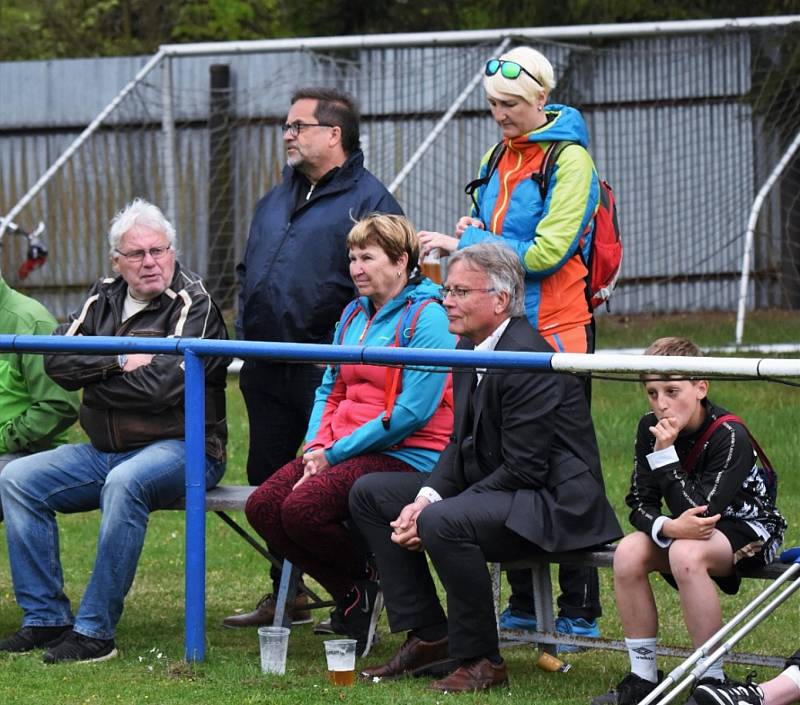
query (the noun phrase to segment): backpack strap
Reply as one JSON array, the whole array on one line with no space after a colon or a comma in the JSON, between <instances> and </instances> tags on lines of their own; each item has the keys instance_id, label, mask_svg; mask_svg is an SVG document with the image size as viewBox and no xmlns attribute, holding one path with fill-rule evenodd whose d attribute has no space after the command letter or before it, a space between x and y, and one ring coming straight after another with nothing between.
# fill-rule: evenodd
<instances>
[{"instance_id":1,"label":"backpack strap","mask_svg":"<svg viewBox=\"0 0 800 705\"><path fill-rule=\"evenodd\" d=\"M362 308L359 299L352 299L347 305L343 311L335 331L332 343L337 345L341 345L344 337L345 332L360 309Z\"/></svg>"},{"instance_id":2,"label":"backpack strap","mask_svg":"<svg viewBox=\"0 0 800 705\"><path fill-rule=\"evenodd\" d=\"M413 337L417 322L424 308L431 303L442 303L439 298L432 297L419 301L409 300L401 317L395 332L394 347L406 347ZM398 394L398 387L402 371L402 367L387 367L385 387L385 412L381 422L386 430L390 427L391 416Z\"/></svg>"},{"instance_id":3,"label":"backpack strap","mask_svg":"<svg viewBox=\"0 0 800 705\"><path fill-rule=\"evenodd\" d=\"M531 179L538 184L542 201L545 200L550 182L558 159L565 148L571 145L581 145L576 141L568 141L552 141L546 151L539 171L531 174Z\"/></svg>"},{"instance_id":4,"label":"backpack strap","mask_svg":"<svg viewBox=\"0 0 800 705\"><path fill-rule=\"evenodd\" d=\"M730 421L738 423L744 428L757 455L763 467L770 475L774 475L773 467L766 454L752 435L741 418L733 414L724 414L713 421L706 429L699 439L696 441L689 454L682 463L683 469L687 472L692 472L700 455L711 436L718 427L722 424Z\"/></svg>"},{"instance_id":5,"label":"backpack strap","mask_svg":"<svg viewBox=\"0 0 800 705\"><path fill-rule=\"evenodd\" d=\"M484 176L470 181L465 187L464 191L472 200L475 210L475 214L479 216L480 210L477 200L475 196L475 192L484 185L488 184L493 174L496 170L499 162L505 151L505 144L501 141L494 146L487 162L487 167Z\"/></svg>"}]
</instances>

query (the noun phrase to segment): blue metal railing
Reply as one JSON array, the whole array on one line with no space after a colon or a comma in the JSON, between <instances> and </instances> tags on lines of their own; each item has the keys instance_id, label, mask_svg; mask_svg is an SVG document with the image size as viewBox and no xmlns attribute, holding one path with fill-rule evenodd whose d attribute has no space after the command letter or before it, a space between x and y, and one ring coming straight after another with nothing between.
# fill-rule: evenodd
<instances>
[{"instance_id":1,"label":"blue metal railing","mask_svg":"<svg viewBox=\"0 0 800 705\"><path fill-rule=\"evenodd\" d=\"M202 358L206 356L230 356L300 362L315 362L423 365L445 369L451 367L521 369L551 369L552 353L481 352L457 350L446 350L231 341L179 338L144 338L101 336L24 336L0 335L0 351L47 353L64 352L114 354L131 352L183 355L185 363L186 516L185 521L185 657L187 661L202 661L205 657L205 378Z\"/></svg>"}]
</instances>

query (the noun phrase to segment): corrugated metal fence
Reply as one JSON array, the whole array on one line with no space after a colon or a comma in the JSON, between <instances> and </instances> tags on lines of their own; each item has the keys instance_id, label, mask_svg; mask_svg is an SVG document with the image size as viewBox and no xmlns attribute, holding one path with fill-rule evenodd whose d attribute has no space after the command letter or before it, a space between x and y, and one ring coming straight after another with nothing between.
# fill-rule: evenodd
<instances>
[{"instance_id":1,"label":"corrugated metal fence","mask_svg":"<svg viewBox=\"0 0 800 705\"><path fill-rule=\"evenodd\" d=\"M626 250L623 283L612 307L618 313L735 308L744 232L753 196L789 134L800 124L796 111L779 124L761 122L762 86L791 80L785 58L778 50L784 37L774 30L682 36L656 36L578 43L534 42L554 63L558 84L551 101L579 106L588 121L597 169L615 188L621 211ZM388 185L491 53L494 43L477 45L351 49L323 53L307 51L171 59L177 145L175 219L184 264L205 274L215 263L214 291L229 308L235 300L232 270L244 246L250 215L257 199L278 180L284 159L281 128L293 89L305 85L333 85L350 91L360 100L363 114L362 139L368 167ZM17 219L28 227L43 218L51 255L47 266L22 283L13 272L24 256L14 238L4 237L2 270L8 282L39 297L60 317L76 305L90 282L109 271L105 232L112 214L137 195L164 205L162 69L154 71L122 104ZM0 211L5 213L145 62L136 57L0 64L3 110L0 114ZM479 86L398 190L397 197L417 227L448 232L470 205L463 191L484 152L499 138ZM759 233L755 280L751 287L752 305L783 305L797 286L785 264L788 240L797 239L779 193ZM230 89L215 97L231 103L210 127L209 71L220 63L230 67Z\"/></svg>"}]
</instances>

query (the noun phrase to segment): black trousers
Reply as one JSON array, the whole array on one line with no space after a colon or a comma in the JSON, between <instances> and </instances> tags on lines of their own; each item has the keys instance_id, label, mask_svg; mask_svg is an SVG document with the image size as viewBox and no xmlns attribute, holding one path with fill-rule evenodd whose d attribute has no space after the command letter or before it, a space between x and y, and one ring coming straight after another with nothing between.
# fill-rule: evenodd
<instances>
[{"instance_id":1,"label":"black trousers","mask_svg":"<svg viewBox=\"0 0 800 705\"><path fill-rule=\"evenodd\" d=\"M410 551L392 543L389 523L397 517L404 506L413 501L426 478L425 474L386 473L364 476L355 483L350 493L350 514L375 556L391 631L399 632L447 622L450 656L461 659L471 659L497 653L498 645L491 580L487 562L521 559L539 551L537 547L504 526L513 500L513 493L497 492L473 493L468 491L428 506L418 517L417 529L432 563L446 591L447 617L442 609L424 552Z\"/></svg>"},{"instance_id":2,"label":"black trousers","mask_svg":"<svg viewBox=\"0 0 800 705\"><path fill-rule=\"evenodd\" d=\"M295 458L305 435L313 404L315 391L321 381L324 368L311 364L266 363L258 360L245 360L240 375L240 386L247 409L249 422L249 448L247 464L248 483L255 486L260 485L280 468ZM270 574L276 594L280 578L280 570L273 566ZM283 558L271 551L277 559Z\"/></svg>"},{"instance_id":3,"label":"black trousers","mask_svg":"<svg viewBox=\"0 0 800 705\"><path fill-rule=\"evenodd\" d=\"M558 616L593 621L602 615L599 593L599 576L597 568L563 565L559 565L558 576L560 594L557 600ZM511 589L509 604L512 608L533 614L534 610L532 577L529 570L507 571L507 579ZM593 317L591 324L586 326L587 352L592 354L595 349L595 321ZM584 388L589 406L591 406L591 375L583 378Z\"/></svg>"},{"instance_id":4,"label":"black trousers","mask_svg":"<svg viewBox=\"0 0 800 705\"><path fill-rule=\"evenodd\" d=\"M561 593L557 599L558 616L576 619L580 617L590 622L600 617L602 613L599 597L599 578L597 569L563 565L559 565L558 580ZM514 609L534 614L534 608L532 579L530 570L515 570L507 572L507 578L512 591L508 604Z\"/></svg>"}]
</instances>

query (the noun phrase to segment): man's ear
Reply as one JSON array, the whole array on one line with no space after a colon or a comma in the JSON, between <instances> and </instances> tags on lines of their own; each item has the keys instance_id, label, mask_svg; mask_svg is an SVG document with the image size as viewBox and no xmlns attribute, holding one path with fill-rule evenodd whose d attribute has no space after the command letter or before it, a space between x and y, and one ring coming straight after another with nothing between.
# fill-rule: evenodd
<instances>
[{"instance_id":1,"label":"man's ear","mask_svg":"<svg viewBox=\"0 0 800 705\"><path fill-rule=\"evenodd\" d=\"M708 392L709 384L708 380L698 380L694 382L697 391L698 399L702 400L707 397Z\"/></svg>"},{"instance_id":2,"label":"man's ear","mask_svg":"<svg viewBox=\"0 0 800 705\"><path fill-rule=\"evenodd\" d=\"M507 311L509 306L510 300L510 296L509 292L505 291L500 291L495 298L495 305L494 310L496 314L501 314Z\"/></svg>"},{"instance_id":3,"label":"man's ear","mask_svg":"<svg viewBox=\"0 0 800 705\"><path fill-rule=\"evenodd\" d=\"M334 126L330 127L330 138L329 143L331 147L335 147L336 145L340 145L342 141L342 130L340 126Z\"/></svg>"}]
</instances>

